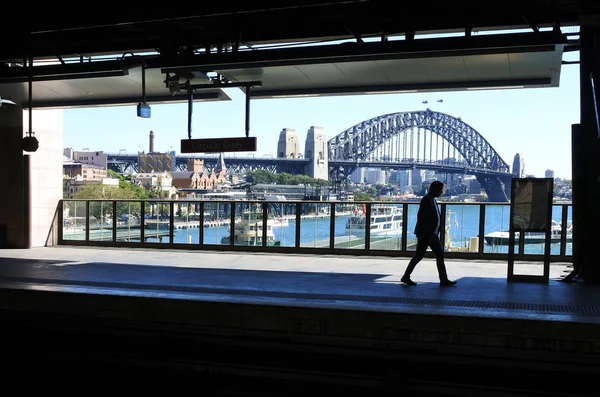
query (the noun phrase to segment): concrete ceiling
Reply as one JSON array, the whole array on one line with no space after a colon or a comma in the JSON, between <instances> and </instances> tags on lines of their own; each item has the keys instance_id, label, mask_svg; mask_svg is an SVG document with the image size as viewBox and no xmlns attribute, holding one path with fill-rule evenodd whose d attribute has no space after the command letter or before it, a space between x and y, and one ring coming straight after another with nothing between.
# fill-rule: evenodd
<instances>
[{"instance_id":1,"label":"concrete ceiling","mask_svg":"<svg viewBox=\"0 0 600 397\"><path fill-rule=\"evenodd\" d=\"M270 2L257 1L243 5L215 4L208 9L194 12L180 7L136 8L135 12L108 8L78 15L65 14L60 1L48 9L34 9L26 18L0 17L0 34L10 38L0 42L0 97L28 107L30 75L32 79L32 103L34 107L56 107L134 104L142 100L141 58L146 64L146 103L161 103L188 100L186 93L169 89L165 83L168 73L178 69L219 75L219 84L195 84L194 100L229 100L223 89L252 81L251 97L354 94L389 91L411 92L509 87L556 87L559 83L562 53L579 49L578 40L570 41L556 29L553 33L543 32L543 27L599 23L600 2L565 0L491 0L480 4L469 1L448 1L411 2L401 14L391 11L389 3L375 0L333 1L292 1L274 8ZM316 45L311 47L272 49L263 44L333 39L353 40L342 45ZM528 34L477 36L483 29L530 28ZM451 39L415 39L421 32L450 32L462 32L462 37ZM30 56L35 60L33 68L22 67ZM59 61L56 65L39 65L49 60ZM402 40L391 43L387 38L400 36ZM152 54L145 58L136 56L141 52ZM369 42L379 37L380 43Z\"/></svg>"},{"instance_id":2,"label":"concrete ceiling","mask_svg":"<svg viewBox=\"0 0 600 397\"><path fill-rule=\"evenodd\" d=\"M261 81L263 85L252 88L252 97L283 97L321 95L333 95L387 92L407 93L433 91L478 89L508 87L523 88L554 87L559 85L562 56L562 46L556 45L553 50L524 53L504 53L422 58L398 59L280 66L218 70L222 74L233 81L239 82L250 81Z\"/></svg>"},{"instance_id":3,"label":"concrete ceiling","mask_svg":"<svg viewBox=\"0 0 600 397\"><path fill-rule=\"evenodd\" d=\"M34 108L52 108L85 107L107 105L134 105L142 101L142 67L132 67L111 72L104 72L108 75L114 72L115 76L99 77L82 77L63 79L58 76L54 79L32 82L32 103ZM187 94L172 95L164 82L165 76L155 69L150 69L145 72L146 102L150 104L157 103L183 102L188 100ZM29 107L29 95L28 82L23 81L0 84L0 97L10 100L25 108ZM229 96L221 89L210 89L194 94L195 101L211 101L230 100Z\"/></svg>"},{"instance_id":4,"label":"concrete ceiling","mask_svg":"<svg viewBox=\"0 0 600 397\"><path fill-rule=\"evenodd\" d=\"M196 101L230 100L222 88L251 86L251 98L323 95L360 94L378 92L405 92L459 90L511 87L557 87L559 83L564 48L572 44L568 36L560 33L548 32L533 35L519 33L472 38L466 37L391 41L387 42L330 44L316 47L290 47L282 49L266 49L215 54L198 54L174 58L155 54L92 62L80 62L35 66L30 69L19 64L5 65L0 81L0 96L28 108L30 77L32 81L32 107L82 107L104 105L135 104L143 100L142 64L145 65L145 99L147 103L183 102L188 100L185 76L192 74L194 78L190 80ZM174 77L183 87L172 91L165 81Z\"/></svg>"}]
</instances>

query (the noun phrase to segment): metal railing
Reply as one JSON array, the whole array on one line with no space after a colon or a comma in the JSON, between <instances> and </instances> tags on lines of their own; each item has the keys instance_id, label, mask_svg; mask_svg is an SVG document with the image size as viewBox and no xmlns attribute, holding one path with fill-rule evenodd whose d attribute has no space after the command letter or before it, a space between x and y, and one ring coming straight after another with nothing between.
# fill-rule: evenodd
<instances>
[{"instance_id":1,"label":"metal railing","mask_svg":"<svg viewBox=\"0 0 600 397\"><path fill-rule=\"evenodd\" d=\"M416 239L413 233L419 202L409 202L273 201L247 201L153 200L60 200L58 212L58 245L131 247L177 249L293 253L316 253L346 255L411 256L416 246ZM507 259L510 205L506 203L469 203L441 202L439 207L442 215L440 236L448 258L481 259ZM556 226L551 246L551 262L572 262L572 247L570 230L571 204L554 204L553 209L553 220ZM543 260L544 244L538 236L528 236L521 252L515 247L516 259Z\"/></svg>"}]
</instances>

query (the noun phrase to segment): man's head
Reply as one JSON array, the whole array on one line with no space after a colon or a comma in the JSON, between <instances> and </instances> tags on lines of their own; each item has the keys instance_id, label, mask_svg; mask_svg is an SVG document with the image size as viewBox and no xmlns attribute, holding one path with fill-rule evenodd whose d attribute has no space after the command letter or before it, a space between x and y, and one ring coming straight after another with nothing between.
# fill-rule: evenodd
<instances>
[{"instance_id":1,"label":"man's head","mask_svg":"<svg viewBox=\"0 0 600 397\"><path fill-rule=\"evenodd\" d=\"M440 181L435 180L431 183L429 187L428 194L432 195L434 197L438 197L442 194L444 186L444 184Z\"/></svg>"}]
</instances>

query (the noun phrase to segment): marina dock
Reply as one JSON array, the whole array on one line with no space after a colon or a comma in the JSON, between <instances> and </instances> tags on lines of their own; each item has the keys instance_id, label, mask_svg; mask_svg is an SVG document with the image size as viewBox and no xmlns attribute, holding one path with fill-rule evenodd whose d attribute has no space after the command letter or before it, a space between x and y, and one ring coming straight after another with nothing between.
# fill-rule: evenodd
<instances>
[{"instance_id":1,"label":"marina dock","mask_svg":"<svg viewBox=\"0 0 600 397\"><path fill-rule=\"evenodd\" d=\"M136 229L117 230L115 241L119 242L140 241L141 239L141 230L138 228ZM89 237L90 241L113 241L113 233L112 229L103 229L99 230L89 230ZM167 230L150 230L146 229L144 232L144 241L151 239L158 239L161 243L164 238L169 238L170 232ZM63 232L63 240L72 240L81 241L86 239L86 231L82 230L83 231L67 232Z\"/></svg>"}]
</instances>

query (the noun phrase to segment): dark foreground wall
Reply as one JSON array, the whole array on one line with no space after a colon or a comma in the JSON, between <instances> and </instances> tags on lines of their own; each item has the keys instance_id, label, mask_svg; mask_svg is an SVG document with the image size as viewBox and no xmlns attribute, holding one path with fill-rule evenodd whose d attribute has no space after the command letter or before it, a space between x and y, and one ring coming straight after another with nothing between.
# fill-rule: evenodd
<instances>
[{"instance_id":1,"label":"dark foreground wall","mask_svg":"<svg viewBox=\"0 0 600 397\"><path fill-rule=\"evenodd\" d=\"M320 308L297 308L284 306L84 294L65 292L1 289L0 294L1 356L4 363L3 378L9 381L23 377L36 386L34 379L50 375L59 381L54 384L42 384L46 388L62 387L75 379L93 388L109 384L134 386L144 389L162 386L193 387L194 394L251 396L290 395L364 395L455 396L598 395L600 332L599 325L467 317L434 316Z\"/></svg>"}]
</instances>

